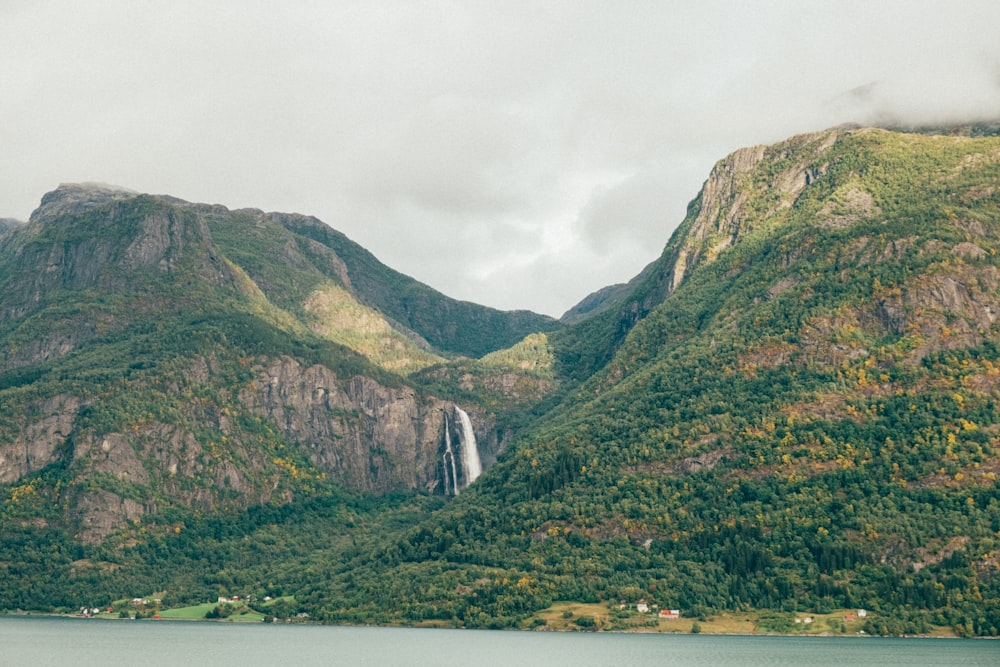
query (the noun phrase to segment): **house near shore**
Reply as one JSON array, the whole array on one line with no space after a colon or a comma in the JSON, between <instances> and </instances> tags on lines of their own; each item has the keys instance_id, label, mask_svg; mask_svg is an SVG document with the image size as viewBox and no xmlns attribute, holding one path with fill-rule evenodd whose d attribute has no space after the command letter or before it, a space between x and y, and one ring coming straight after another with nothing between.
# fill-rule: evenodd
<instances>
[{"instance_id":1,"label":"house near shore","mask_svg":"<svg viewBox=\"0 0 1000 667\"><path fill-rule=\"evenodd\" d=\"M680 618L680 614L679 610L675 609L661 609L658 615L660 619L672 620L676 620Z\"/></svg>"}]
</instances>

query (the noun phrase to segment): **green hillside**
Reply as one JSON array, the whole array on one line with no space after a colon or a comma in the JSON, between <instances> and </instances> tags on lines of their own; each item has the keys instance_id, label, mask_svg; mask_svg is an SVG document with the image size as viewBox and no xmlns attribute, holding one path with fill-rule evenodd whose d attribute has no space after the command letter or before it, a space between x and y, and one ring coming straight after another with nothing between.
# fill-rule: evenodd
<instances>
[{"instance_id":1,"label":"green hillside","mask_svg":"<svg viewBox=\"0 0 1000 667\"><path fill-rule=\"evenodd\" d=\"M761 631L794 631L793 618L821 616L831 633L1000 635L1000 402L1000 137L841 128L735 152L717 164L658 260L632 282L575 311L572 325L542 334L552 323L516 314L495 326L496 312L446 300L398 275L312 219L255 212L200 211L185 229L208 229L187 260L203 273L197 298L163 277L149 288L168 316L152 321L115 273L123 260L108 254L109 272L55 271L61 282L38 278L28 287L6 272L3 389L6 410L1 425L0 608L60 608L166 590L177 607L222 595L287 596L281 613L329 622L433 624L467 627L626 628L650 624L633 609L641 601L711 625L721 614L755 619ZM441 488L445 447L458 446L458 404L473 414L487 471L454 499ZM0 238L0 258L10 266L28 256L10 243L33 230L31 222ZM122 520L109 533L86 528L110 512ZM28 471L14 477L12 460L23 448ZM38 311L34 293L58 295ZM54 257L50 238L35 256ZM124 441L139 461L117 453ZM459 322L483 333L471 340Z\"/></svg>"},{"instance_id":2,"label":"green hillside","mask_svg":"<svg viewBox=\"0 0 1000 667\"><path fill-rule=\"evenodd\" d=\"M342 261L349 281L361 302L420 335L435 348L471 357L477 357L515 344L529 334L557 329L560 325L554 319L528 311L499 311L468 302L451 300L429 287L382 264L372 254L337 231L313 218L298 216L276 216L285 227L301 236L312 240L333 251Z\"/></svg>"},{"instance_id":3,"label":"green hillside","mask_svg":"<svg viewBox=\"0 0 1000 667\"><path fill-rule=\"evenodd\" d=\"M763 609L820 613L848 607L877 610L870 631L917 633L942 624L961 634L996 634L1000 626L1000 582L996 558L1000 526L997 376L998 242L1000 238L1000 141L858 130L803 137L761 151L759 161L733 173L739 191L727 202L697 200L664 256L700 255L692 270L630 330L608 364L553 410L540 427L511 447L480 483L429 521L353 564L349 574L313 583L313 600L332 621L375 615L380 599L394 599L397 619L442 618L469 625L515 625L557 600L628 602L645 599L695 617L717 610ZM605 348L622 327L607 316L562 335ZM677 266L666 261L651 285L671 284ZM794 175L806 173L809 184L785 186ZM729 173L733 159L716 168Z\"/></svg>"}]
</instances>

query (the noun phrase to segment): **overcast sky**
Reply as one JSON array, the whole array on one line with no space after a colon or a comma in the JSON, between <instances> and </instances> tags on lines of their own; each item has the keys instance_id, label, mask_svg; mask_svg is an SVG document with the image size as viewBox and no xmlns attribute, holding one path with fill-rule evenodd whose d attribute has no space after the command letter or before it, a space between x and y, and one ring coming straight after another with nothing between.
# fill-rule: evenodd
<instances>
[{"instance_id":1,"label":"overcast sky","mask_svg":"<svg viewBox=\"0 0 1000 667\"><path fill-rule=\"evenodd\" d=\"M656 2L513 2L249 2L0 0L0 217L27 218L43 194L63 182L98 181L194 201L315 215L369 249L385 263L450 295L505 309L527 308L557 316L595 289L631 278L659 253L716 161L737 148L852 121L942 122L1000 116L1000 1L892 1Z\"/></svg>"}]
</instances>

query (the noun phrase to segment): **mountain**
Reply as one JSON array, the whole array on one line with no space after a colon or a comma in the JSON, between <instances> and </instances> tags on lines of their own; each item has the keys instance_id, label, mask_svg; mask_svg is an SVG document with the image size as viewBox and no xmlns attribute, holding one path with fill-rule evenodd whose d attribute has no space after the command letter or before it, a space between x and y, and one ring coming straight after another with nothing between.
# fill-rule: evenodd
<instances>
[{"instance_id":1,"label":"mountain","mask_svg":"<svg viewBox=\"0 0 1000 667\"><path fill-rule=\"evenodd\" d=\"M874 609L868 632L921 633L943 624L959 634L995 634L1000 626L1000 579L995 550L1000 518L997 382L1000 285L996 254L1000 231L1000 140L843 128L797 137L773 146L741 149L718 163L661 257L633 290L592 318L550 336L557 365L581 381L467 493L349 572L310 587L317 612L335 620L362 617L369 600L393 596L397 619L454 618L467 625L520 625L556 601L607 602L644 600L698 618L715 611L772 610L772 629L790 629L791 612L828 613L841 609ZM628 625L608 611L607 627Z\"/></svg>"},{"instance_id":2,"label":"mountain","mask_svg":"<svg viewBox=\"0 0 1000 667\"><path fill-rule=\"evenodd\" d=\"M998 392L1000 372L1000 137L970 128L944 133L842 127L737 151L717 163L659 258L629 283L594 294L564 316L562 325L523 313L502 314L447 300L376 263L370 255L312 218L189 204L168 198L86 188L49 194L28 223L0 237L3 420L0 424L3 494L0 607L59 608L164 591L173 604L238 592L284 599L276 616L307 612L315 620L499 627L632 628L650 621L626 608L641 600L707 623L720 614L751 614L758 630L792 632L796 615L823 614L826 632L999 634L1000 623ZM484 473L470 487L469 436L462 414L470 416ZM458 333L453 317L466 311L475 334Z\"/></svg>"},{"instance_id":3,"label":"mountain","mask_svg":"<svg viewBox=\"0 0 1000 667\"><path fill-rule=\"evenodd\" d=\"M450 299L378 263L373 256L313 218L197 204L95 184L73 184L46 194L29 221L0 238L0 390L5 408L0 428L0 480L12 498L58 504L64 510L44 520L84 543L99 543L144 521L158 522L180 509L211 513L287 503L328 484L370 495L412 491L455 493L475 474L452 463L469 453L488 467L510 432L496 420L502 404L479 405L475 393L437 381L437 394L407 377L417 370L463 363L460 355L510 346L526 333L555 327L552 319L526 312L506 313ZM519 377L523 371L494 364L483 376ZM35 504L8 503L6 513L30 516ZM438 320L409 312L416 305L448 317ZM472 429L463 428L463 415L472 414Z\"/></svg>"}]
</instances>

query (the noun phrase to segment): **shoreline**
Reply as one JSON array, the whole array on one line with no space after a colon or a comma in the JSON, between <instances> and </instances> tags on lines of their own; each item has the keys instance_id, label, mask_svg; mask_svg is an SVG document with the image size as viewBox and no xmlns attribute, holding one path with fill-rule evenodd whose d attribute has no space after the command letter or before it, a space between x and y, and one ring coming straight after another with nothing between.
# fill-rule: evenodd
<instances>
[{"instance_id":1,"label":"shoreline","mask_svg":"<svg viewBox=\"0 0 1000 667\"><path fill-rule=\"evenodd\" d=\"M1000 637L985 636L961 637L953 633L881 635L865 633L809 632L790 633L774 632L735 631L731 632L707 630L692 633L681 629L667 630L647 626L628 629L618 628L602 628L586 629L565 627L559 628L544 626L533 628L466 628L447 625L327 623L308 620L276 620L270 624L260 620L192 618L163 616L123 618L106 614L86 616L78 613L65 613L40 611L16 610L12 611L0 611L0 617L10 617L25 618L29 617L66 619L73 620L131 622L176 622L234 624L243 625L292 625L321 627L392 628L426 630L477 630L493 632L553 633L606 634L618 634L669 635L673 636L700 635L715 637L735 637L864 638L887 639L894 638L917 639L967 639L1000 640Z\"/></svg>"}]
</instances>

